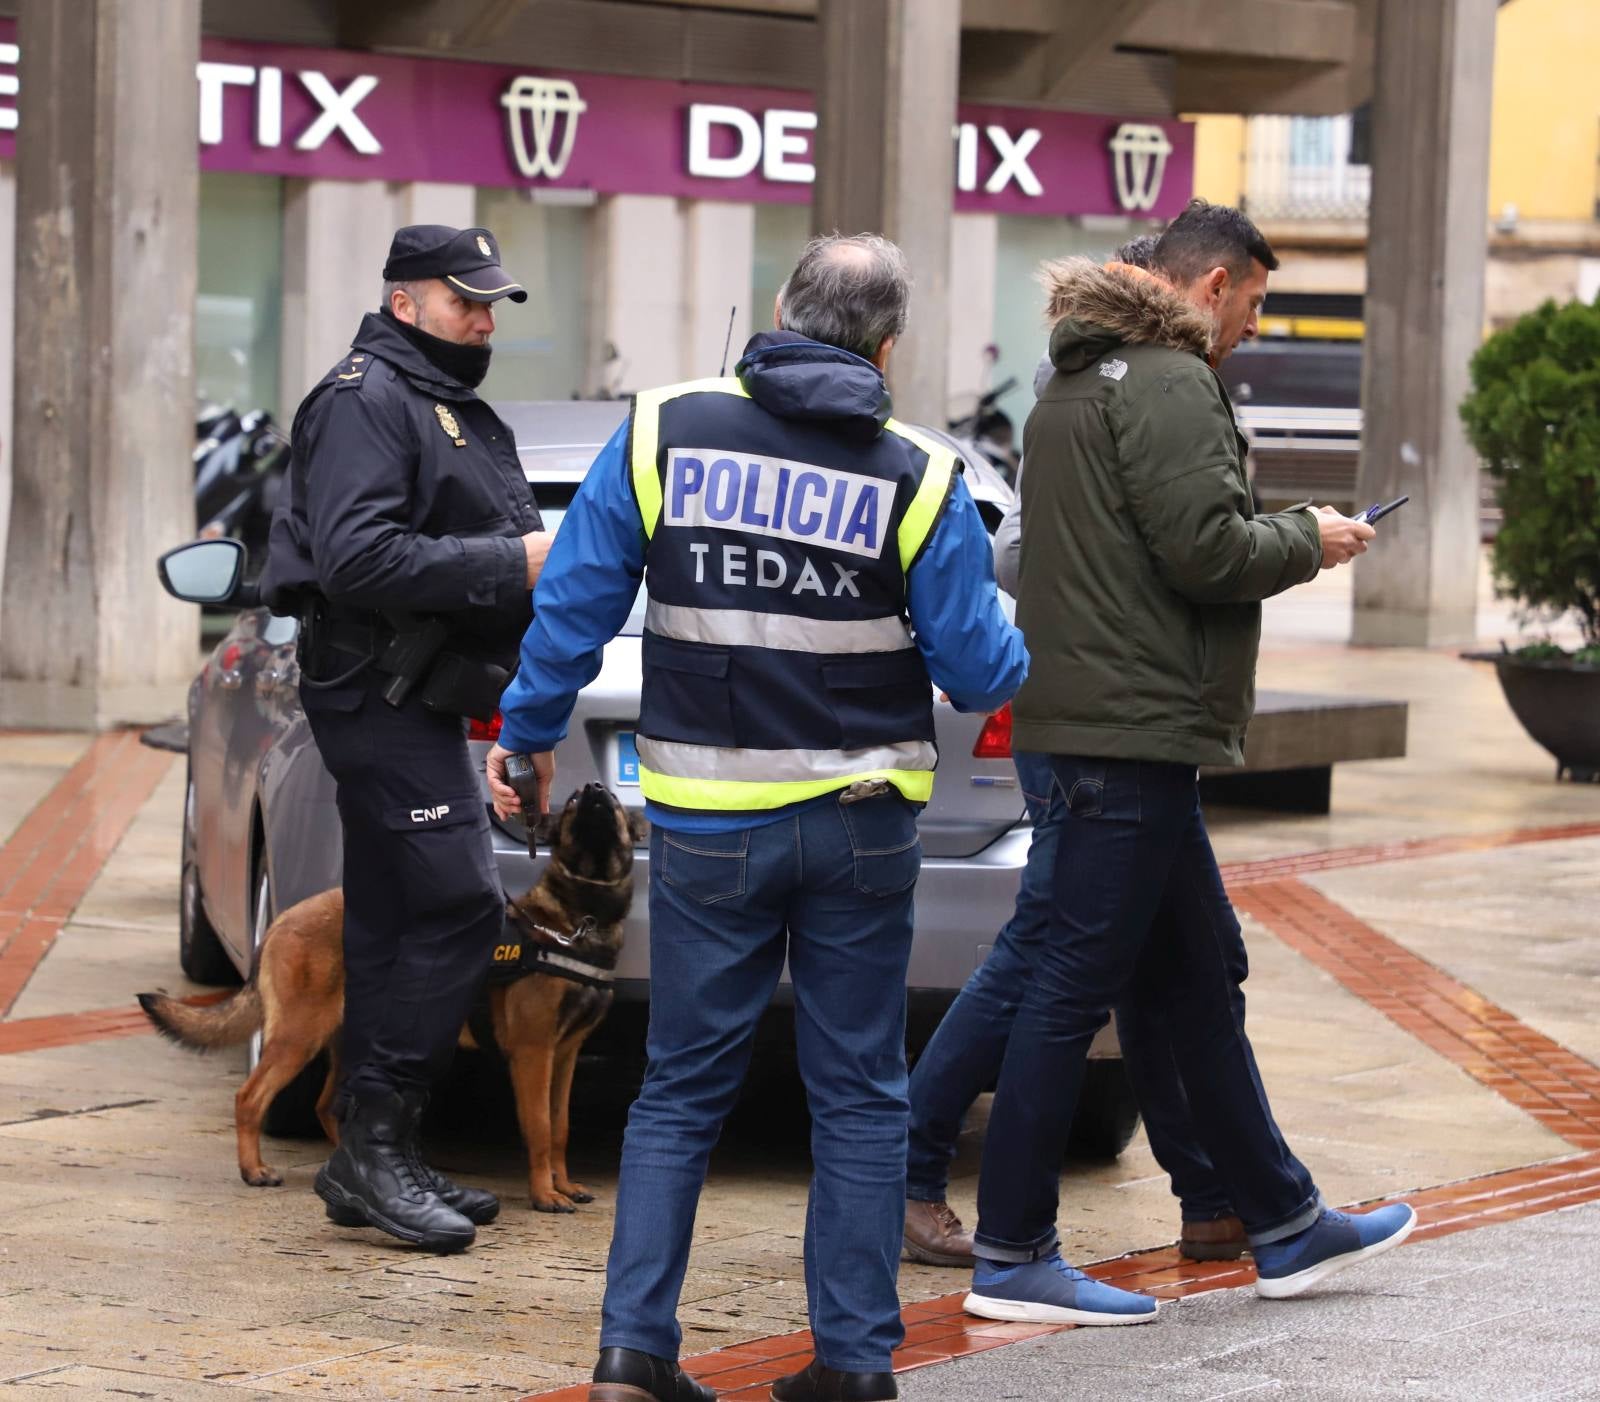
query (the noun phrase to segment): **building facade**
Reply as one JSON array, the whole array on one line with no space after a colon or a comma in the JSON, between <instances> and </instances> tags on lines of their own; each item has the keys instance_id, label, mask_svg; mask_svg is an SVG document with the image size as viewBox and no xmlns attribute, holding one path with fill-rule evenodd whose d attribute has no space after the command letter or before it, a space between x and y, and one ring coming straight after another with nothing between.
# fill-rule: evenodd
<instances>
[{"instance_id":1,"label":"building facade","mask_svg":"<svg viewBox=\"0 0 1600 1402\"><path fill-rule=\"evenodd\" d=\"M1600 7L1591 0L1509 0L1496 17L1488 202L1489 252L1484 308L1489 326L1501 326L1549 298L1593 300L1600 292L1600 81ZM1360 301L1366 289L1368 213L1372 188L1370 107L1340 115L1200 116L1196 126L1196 194L1247 207L1284 259L1273 285L1292 314L1268 317L1268 333L1317 337L1360 334Z\"/></svg>"}]
</instances>

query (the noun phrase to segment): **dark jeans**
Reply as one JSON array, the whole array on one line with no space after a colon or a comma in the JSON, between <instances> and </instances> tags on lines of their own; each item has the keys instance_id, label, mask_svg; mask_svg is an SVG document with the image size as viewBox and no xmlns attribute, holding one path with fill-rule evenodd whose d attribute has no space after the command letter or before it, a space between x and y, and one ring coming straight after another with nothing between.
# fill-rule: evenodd
<instances>
[{"instance_id":1,"label":"dark jeans","mask_svg":"<svg viewBox=\"0 0 1600 1402\"><path fill-rule=\"evenodd\" d=\"M343 834L344 950L344 1017L340 1057L342 1088L351 1093L427 1089L448 1070L464 1022L486 974L504 924L505 899L494 860L486 811L460 717L437 715L414 701L397 710L359 683L330 692L301 688L305 712L322 759L335 780Z\"/></svg>"},{"instance_id":2,"label":"dark jeans","mask_svg":"<svg viewBox=\"0 0 1600 1402\"><path fill-rule=\"evenodd\" d=\"M651 994L647 1076L626 1128L600 1343L676 1359L682 1338L675 1316L708 1158L745 1076L758 1023L774 994L787 956L794 992L797 1051L812 1117L813 1174L805 1226L804 1253L810 1320L817 1356L830 1368L883 1371L903 1337L896 1286L904 1216L906 1147L905 984L911 941L913 888L921 865L915 810L893 793L850 804L826 802L757 828L714 834L652 832L650 886Z\"/></svg>"},{"instance_id":3,"label":"dark jeans","mask_svg":"<svg viewBox=\"0 0 1600 1402\"><path fill-rule=\"evenodd\" d=\"M1196 770L1192 766L1057 755L1049 763L1067 810L1055 861L1050 928L1016 1012L990 1117L979 1184L978 1251L992 1260L1026 1261L1055 1250L1060 1165L1090 1042L1112 1007L1124 1002L1143 1020L1169 1026L1197 1135L1255 1245L1292 1235L1314 1222L1321 1203L1308 1173L1292 1155L1275 1124L1244 1028L1247 960L1239 926L1222 884L1199 804Z\"/></svg>"},{"instance_id":4,"label":"dark jeans","mask_svg":"<svg viewBox=\"0 0 1600 1402\"><path fill-rule=\"evenodd\" d=\"M992 950L961 991L918 1060L911 1077L907 1196L920 1201L943 1201L948 1193L948 1169L965 1116L973 1100L996 1081L1017 1010L1049 933L1053 871L1067 813L1064 798L1055 785L1048 756L1019 752L1013 758L1034 831L1012 918L997 935ZM1117 1011L1119 1039L1156 1159L1170 1177L1184 1220L1210 1220L1232 1212L1227 1195L1198 1140L1177 1065L1169 1026L1124 1003Z\"/></svg>"}]
</instances>

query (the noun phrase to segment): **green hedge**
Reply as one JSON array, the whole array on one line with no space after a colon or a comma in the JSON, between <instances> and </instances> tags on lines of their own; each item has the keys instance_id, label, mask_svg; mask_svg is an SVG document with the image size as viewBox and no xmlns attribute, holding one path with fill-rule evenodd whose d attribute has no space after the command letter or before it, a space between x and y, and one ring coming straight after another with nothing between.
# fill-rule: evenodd
<instances>
[{"instance_id":1,"label":"green hedge","mask_svg":"<svg viewBox=\"0 0 1600 1402\"><path fill-rule=\"evenodd\" d=\"M1548 303L1488 338L1471 363L1472 390L1459 410L1469 438L1497 482L1504 521L1493 547L1493 565L1498 587L1535 613L1552 616L1576 610L1585 634L1587 661L1600 646L1600 305Z\"/></svg>"}]
</instances>

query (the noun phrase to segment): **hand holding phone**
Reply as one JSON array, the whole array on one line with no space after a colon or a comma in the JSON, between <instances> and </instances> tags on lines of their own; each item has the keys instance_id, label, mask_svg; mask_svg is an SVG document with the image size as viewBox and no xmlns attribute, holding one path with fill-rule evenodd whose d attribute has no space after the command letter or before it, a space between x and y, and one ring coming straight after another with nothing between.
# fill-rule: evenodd
<instances>
[{"instance_id":1,"label":"hand holding phone","mask_svg":"<svg viewBox=\"0 0 1600 1402\"><path fill-rule=\"evenodd\" d=\"M1322 549L1321 568L1325 570L1349 562L1357 555L1366 551L1368 541L1374 537L1375 529L1364 520L1365 513L1349 517L1328 505L1315 510Z\"/></svg>"},{"instance_id":2,"label":"hand holding phone","mask_svg":"<svg viewBox=\"0 0 1600 1402\"><path fill-rule=\"evenodd\" d=\"M1370 525L1374 524L1409 501L1409 495L1402 495L1387 504L1380 504L1376 503L1355 518L1363 521Z\"/></svg>"}]
</instances>

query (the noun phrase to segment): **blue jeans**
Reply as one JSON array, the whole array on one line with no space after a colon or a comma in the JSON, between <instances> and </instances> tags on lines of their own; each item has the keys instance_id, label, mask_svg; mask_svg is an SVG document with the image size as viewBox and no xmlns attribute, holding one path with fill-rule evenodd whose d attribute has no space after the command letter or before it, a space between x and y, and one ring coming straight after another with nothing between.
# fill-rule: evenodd
<instances>
[{"instance_id":1,"label":"blue jeans","mask_svg":"<svg viewBox=\"0 0 1600 1402\"><path fill-rule=\"evenodd\" d=\"M757 1025L778 983L787 956L794 991L797 1053L811 1111L813 1174L803 1243L810 1318L817 1355L826 1366L853 1371L884 1371L903 1336L896 1285L904 1217L906 1146L905 988L912 933L912 893L922 860L914 808L894 793L852 803L824 802L764 826L724 833L652 832L650 902L652 991L646 1080L626 1127L600 1343L676 1359L682 1338L675 1316L708 1158L746 1073Z\"/></svg>"},{"instance_id":2,"label":"blue jeans","mask_svg":"<svg viewBox=\"0 0 1600 1402\"><path fill-rule=\"evenodd\" d=\"M1244 1027L1247 959L1239 925L1225 893L1201 812L1193 766L1055 755L1049 765L1066 810L1052 874L1050 926L1014 1016L989 1122L979 1183L978 1252L989 1259L1026 1262L1055 1250L1060 1162L1082 1081L1087 1047L1113 1007L1124 1002L1144 1025L1168 1025L1197 1135L1254 1245L1296 1234L1315 1220L1321 1202L1308 1173L1288 1149L1273 1119Z\"/></svg>"},{"instance_id":3,"label":"blue jeans","mask_svg":"<svg viewBox=\"0 0 1600 1402\"><path fill-rule=\"evenodd\" d=\"M1000 1069L1012 1023L1049 932L1053 870L1067 811L1062 794L1056 789L1047 756L1018 751L1013 757L1027 810L1034 829L1012 919L1001 929L985 961L970 977L919 1058L910 1080L910 1116L907 1197L922 1201L943 1201L948 1193L948 1169L966 1113L975 1098L994 1083ZM1119 1040L1155 1157L1169 1175L1184 1220L1211 1220L1232 1212L1228 1197L1197 1138L1167 1025L1125 1004L1117 1009Z\"/></svg>"}]
</instances>

